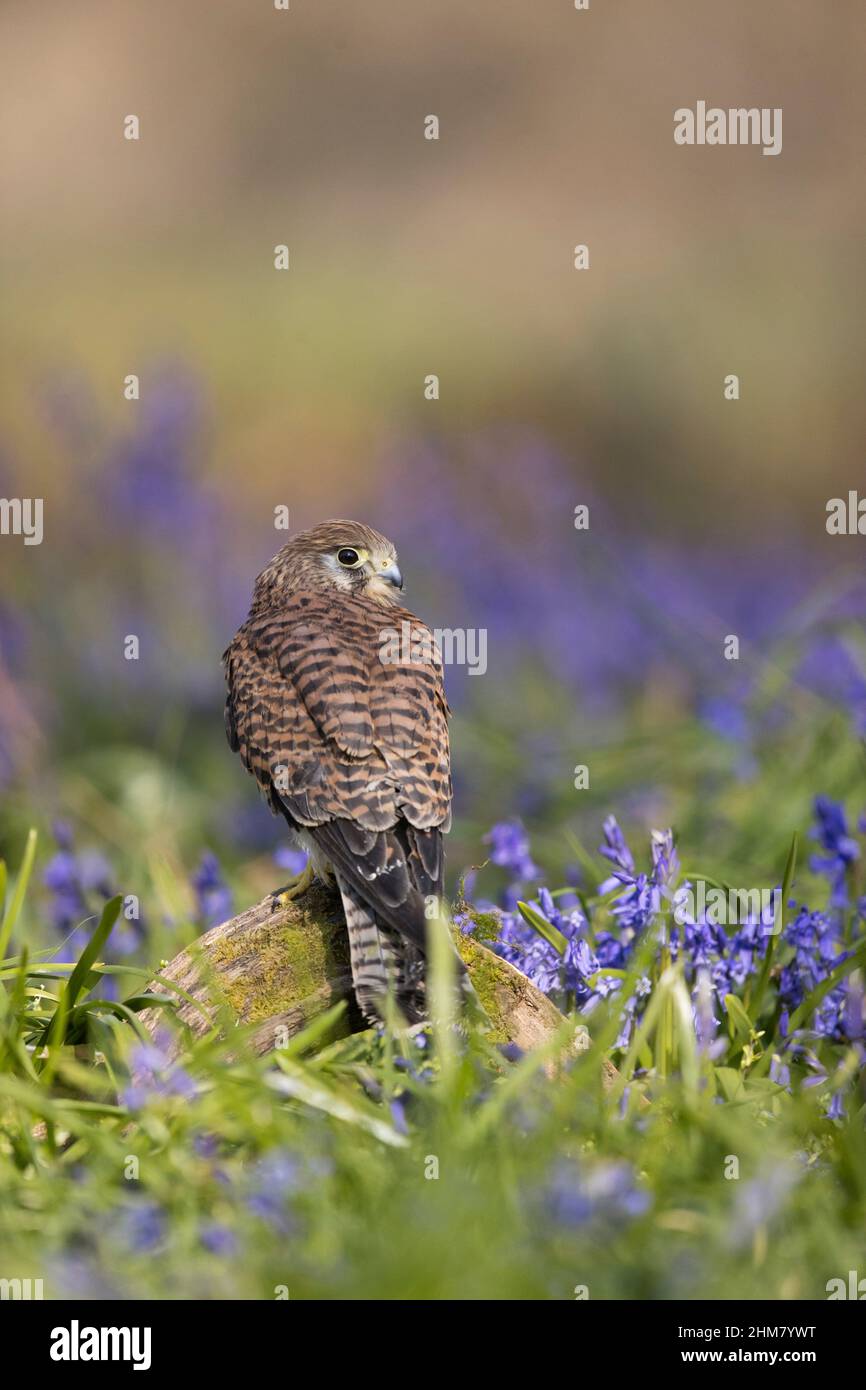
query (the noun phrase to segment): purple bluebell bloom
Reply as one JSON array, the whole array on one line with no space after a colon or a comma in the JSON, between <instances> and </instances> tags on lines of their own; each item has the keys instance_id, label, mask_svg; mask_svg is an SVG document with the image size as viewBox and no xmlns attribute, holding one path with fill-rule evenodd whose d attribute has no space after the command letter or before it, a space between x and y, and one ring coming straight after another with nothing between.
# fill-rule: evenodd
<instances>
[{"instance_id":1,"label":"purple bluebell bloom","mask_svg":"<svg viewBox=\"0 0 866 1390\"><path fill-rule=\"evenodd\" d=\"M729 1244L736 1249L749 1244L759 1228L770 1225L779 1216L801 1176L800 1172L793 1163L782 1161L764 1167L754 1178L731 1185L735 1188L733 1210L728 1235Z\"/></svg>"},{"instance_id":2,"label":"purple bluebell bloom","mask_svg":"<svg viewBox=\"0 0 866 1390\"><path fill-rule=\"evenodd\" d=\"M238 1253L239 1243L237 1235L230 1227L214 1222L204 1224L201 1228L199 1237L204 1248L214 1255L230 1257Z\"/></svg>"},{"instance_id":3,"label":"purple bluebell bloom","mask_svg":"<svg viewBox=\"0 0 866 1390\"><path fill-rule=\"evenodd\" d=\"M187 1071L170 1057L167 1048L167 1039L159 1034L149 1043L137 1043L130 1053L130 1065L135 1078L122 1094L123 1103L131 1110L140 1110L153 1098L164 1098L179 1097L189 1101L196 1097L199 1088Z\"/></svg>"},{"instance_id":4,"label":"purple bluebell bloom","mask_svg":"<svg viewBox=\"0 0 866 1390\"><path fill-rule=\"evenodd\" d=\"M273 858L275 863L281 868L287 870L291 876L300 875L306 867L309 857L307 851L286 846L280 846L274 851Z\"/></svg>"},{"instance_id":5,"label":"purple bluebell bloom","mask_svg":"<svg viewBox=\"0 0 866 1390\"><path fill-rule=\"evenodd\" d=\"M75 851L72 832L67 823L58 820L52 828L58 848L43 870L43 882L49 894L48 905L49 919L56 932L65 939L64 954L80 955L90 939L95 923L105 903L118 891L112 869L103 855L94 850ZM104 957L114 962L134 953L142 943L145 933L145 924L142 918L128 919L122 910L106 945ZM110 998L113 994L113 981L106 979L101 984L101 992Z\"/></svg>"},{"instance_id":6,"label":"purple bluebell bloom","mask_svg":"<svg viewBox=\"0 0 866 1390\"><path fill-rule=\"evenodd\" d=\"M192 885L196 893L197 911L198 918L204 925L209 927L225 920L231 915L232 905L232 893L225 881L216 854L207 850L202 856L199 866L192 878Z\"/></svg>"},{"instance_id":7,"label":"purple bluebell bloom","mask_svg":"<svg viewBox=\"0 0 866 1390\"><path fill-rule=\"evenodd\" d=\"M121 1211L118 1228L122 1242L136 1253L145 1254L150 1253L165 1243L168 1229L165 1211L154 1201L139 1201L130 1204Z\"/></svg>"},{"instance_id":8,"label":"purple bluebell bloom","mask_svg":"<svg viewBox=\"0 0 866 1390\"><path fill-rule=\"evenodd\" d=\"M615 1225L636 1219L650 1209L650 1194L637 1186L633 1169L626 1161L599 1163L587 1168L562 1162L558 1163L541 1193L543 1206L556 1227L573 1228L594 1224Z\"/></svg>"},{"instance_id":9,"label":"purple bluebell bloom","mask_svg":"<svg viewBox=\"0 0 866 1390\"><path fill-rule=\"evenodd\" d=\"M811 856L810 866L815 872L825 874L829 879L831 886L830 907L845 908L848 904L847 876L849 867L859 856L859 847L848 831L847 820L843 806L824 796L817 796L814 805L817 825L811 833L813 839L817 839L825 853Z\"/></svg>"},{"instance_id":10,"label":"purple bluebell bloom","mask_svg":"<svg viewBox=\"0 0 866 1390\"><path fill-rule=\"evenodd\" d=\"M500 932L494 948L562 1007L576 1006L588 1016L603 998L620 992L622 979L608 971L626 972L638 943L652 927L660 944L667 945L671 960L682 965L692 994L698 1045L712 1061L724 1054L729 1043L717 1030L727 994L739 995L763 967L771 936L771 909L749 915L730 934L706 912L696 922L688 911L688 882L678 886L679 862L671 831L652 833L650 871L637 870L633 854L614 817L606 819L601 853L614 865L614 873L598 890L607 899L602 909L614 920L613 929L587 919L580 901L553 895L545 885L538 888L532 907L563 938L560 949L512 907L500 914ZM826 1082L826 1071L810 1043L816 1039L863 1046L866 1033L863 990L856 979L844 979L822 995L805 1027L788 1037L789 1015L852 954L842 937L839 911L817 912L789 900L787 924L777 943L777 966L770 983L781 1007L778 1038L770 1062L770 1077L787 1088L791 1083L791 1063L795 1058L810 1074L806 1084ZM819 797L822 845L832 853L832 874L853 861L860 849L847 831L841 808ZM652 986L648 975L620 1005L616 1049L628 1048ZM530 848L521 829L517 854L512 854L511 825L502 858L525 866ZM515 903L522 891L516 883L503 897L507 904Z\"/></svg>"},{"instance_id":11,"label":"purple bluebell bloom","mask_svg":"<svg viewBox=\"0 0 866 1390\"><path fill-rule=\"evenodd\" d=\"M530 857L528 837L524 828L516 821L496 823L484 838L484 843L491 845L490 856L491 862L509 870L517 880L522 882L534 880L539 877L539 870Z\"/></svg>"}]
</instances>

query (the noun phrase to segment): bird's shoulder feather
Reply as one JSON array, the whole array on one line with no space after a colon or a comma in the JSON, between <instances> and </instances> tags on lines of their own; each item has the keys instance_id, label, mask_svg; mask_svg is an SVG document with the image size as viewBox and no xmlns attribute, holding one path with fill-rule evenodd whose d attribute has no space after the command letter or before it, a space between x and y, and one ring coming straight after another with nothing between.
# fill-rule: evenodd
<instances>
[{"instance_id":1,"label":"bird's shoulder feather","mask_svg":"<svg viewBox=\"0 0 866 1390\"><path fill-rule=\"evenodd\" d=\"M239 753L275 810L284 807L302 824L314 825L343 816L371 829L383 829L403 818L416 827L448 826L451 792L446 698L430 629L407 610L362 598L348 599L312 591L293 594L272 609L255 614L241 628L224 656L228 689L226 723L230 743ZM392 632L402 633L407 622L414 639L413 658L406 662L382 658ZM282 784L275 786L274 767L283 769Z\"/></svg>"}]
</instances>

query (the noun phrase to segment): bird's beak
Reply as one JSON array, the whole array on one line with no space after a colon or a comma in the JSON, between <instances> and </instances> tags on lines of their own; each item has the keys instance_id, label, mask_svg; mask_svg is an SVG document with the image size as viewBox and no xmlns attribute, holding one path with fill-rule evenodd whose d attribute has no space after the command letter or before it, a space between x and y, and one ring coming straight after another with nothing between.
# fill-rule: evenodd
<instances>
[{"instance_id":1,"label":"bird's beak","mask_svg":"<svg viewBox=\"0 0 866 1390\"><path fill-rule=\"evenodd\" d=\"M396 563L392 563L391 565L377 573L376 577L391 584L398 590L402 591L403 587L403 578L399 567Z\"/></svg>"}]
</instances>

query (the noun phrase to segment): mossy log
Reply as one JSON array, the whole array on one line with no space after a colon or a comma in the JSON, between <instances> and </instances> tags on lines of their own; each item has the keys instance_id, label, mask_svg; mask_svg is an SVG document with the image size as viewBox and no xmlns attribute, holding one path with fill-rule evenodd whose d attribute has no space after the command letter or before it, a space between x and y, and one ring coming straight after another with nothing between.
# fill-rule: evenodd
<instances>
[{"instance_id":1,"label":"mossy log","mask_svg":"<svg viewBox=\"0 0 866 1390\"><path fill-rule=\"evenodd\" d=\"M346 928L339 896L332 890L315 884L298 900L278 907L270 896L229 921L214 927L160 971L210 1012L221 1003L241 1025L252 1026L252 1044L260 1055L282 1045L315 1017L343 1000L348 1005L331 1037L360 1030L365 1026L354 1003ZM563 1018L552 1002L523 975L474 936L455 931L455 940L491 1025L491 1042L511 1042L527 1051L547 1040L562 1024ZM184 1000L177 1015L198 1036L209 1027L203 1010ZM581 1052L590 1046L587 1031L577 1026L572 1047ZM160 1011L149 1010L141 1018L151 1030L158 1026ZM605 1062L604 1078L607 1085L617 1073ZM476 927L482 934L488 922L480 916Z\"/></svg>"}]
</instances>

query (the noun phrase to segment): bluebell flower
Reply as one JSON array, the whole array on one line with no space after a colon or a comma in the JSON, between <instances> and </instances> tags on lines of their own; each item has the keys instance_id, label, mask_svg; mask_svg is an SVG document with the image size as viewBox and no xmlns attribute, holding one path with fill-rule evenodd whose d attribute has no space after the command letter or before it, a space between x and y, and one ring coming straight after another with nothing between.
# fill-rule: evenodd
<instances>
[{"instance_id":1,"label":"bluebell flower","mask_svg":"<svg viewBox=\"0 0 866 1390\"><path fill-rule=\"evenodd\" d=\"M639 978L632 995L623 1003L620 1018L620 1027L615 1043L615 1047L622 1050L627 1049L631 1043L637 1018L645 1002L649 997L652 991L652 983L649 977L644 975Z\"/></svg>"},{"instance_id":2,"label":"bluebell flower","mask_svg":"<svg viewBox=\"0 0 866 1390\"><path fill-rule=\"evenodd\" d=\"M773 1081L781 1087L790 1091L791 1083L791 1077L790 1068L779 1053L774 1053L771 1060L770 1069L770 1076Z\"/></svg>"},{"instance_id":3,"label":"bluebell flower","mask_svg":"<svg viewBox=\"0 0 866 1390\"><path fill-rule=\"evenodd\" d=\"M539 877L539 870L532 860L529 850L529 841L525 830L517 821L495 824L484 838L484 843L491 845L490 856L491 862L508 870L521 882L530 881Z\"/></svg>"},{"instance_id":4,"label":"bluebell flower","mask_svg":"<svg viewBox=\"0 0 866 1390\"><path fill-rule=\"evenodd\" d=\"M852 1043L862 1043L866 1035L866 995L862 981L852 975L842 984L843 998L840 1025L845 1041Z\"/></svg>"},{"instance_id":5,"label":"bluebell flower","mask_svg":"<svg viewBox=\"0 0 866 1390\"><path fill-rule=\"evenodd\" d=\"M661 890L677 879L679 872L679 857L674 843L673 832L669 829L665 831L651 831L652 876L654 884Z\"/></svg>"},{"instance_id":6,"label":"bluebell flower","mask_svg":"<svg viewBox=\"0 0 866 1390\"><path fill-rule=\"evenodd\" d=\"M742 701L718 695L708 695L699 702L698 712L704 723L725 739L744 744L748 739L750 732L748 716Z\"/></svg>"},{"instance_id":7,"label":"bluebell flower","mask_svg":"<svg viewBox=\"0 0 866 1390\"><path fill-rule=\"evenodd\" d=\"M130 1110L139 1110L145 1107L151 1099L179 1097L189 1101L195 1098L199 1089L196 1083L186 1070L170 1057L165 1040L160 1034L149 1043L137 1043L130 1053L130 1067L135 1079L124 1089L121 1098Z\"/></svg>"},{"instance_id":8,"label":"bluebell flower","mask_svg":"<svg viewBox=\"0 0 866 1390\"><path fill-rule=\"evenodd\" d=\"M736 1248L748 1245L759 1228L770 1225L781 1213L801 1175L797 1168L792 1162L780 1161L764 1167L755 1177L731 1185L735 1188L732 1217L728 1235L729 1244Z\"/></svg>"},{"instance_id":9,"label":"bluebell flower","mask_svg":"<svg viewBox=\"0 0 866 1390\"><path fill-rule=\"evenodd\" d=\"M245 1204L251 1212L279 1231L289 1235L297 1226L297 1218L292 1208L293 1199L314 1186L318 1186L333 1173L333 1162L323 1155L296 1154L282 1148L269 1151L253 1166L246 1178Z\"/></svg>"},{"instance_id":10,"label":"bluebell flower","mask_svg":"<svg viewBox=\"0 0 866 1390\"><path fill-rule=\"evenodd\" d=\"M733 993L744 985L748 977L758 972L767 948L769 937L760 922L749 920L740 926L731 939L727 939L722 929L718 927L718 953L721 958L726 957L726 976L724 980L724 993Z\"/></svg>"},{"instance_id":11,"label":"bluebell flower","mask_svg":"<svg viewBox=\"0 0 866 1390\"><path fill-rule=\"evenodd\" d=\"M202 1225L200 1232L200 1240L205 1249L214 1255L230 1257L237 1253L239 1246L238 1237L232 1229L219 1223L212 1222Z\"/></svg>"},{"instance_id":12,"label":"bluebell flower","mask_svg":"<svg viewBox=\"0 0 866 1390\"><path fill-rule=\"evenodd\" d=\"M61 849L47 864L43 873L43 883L50 893L49 912L52 925L64 938L76 930L81 922L89 915L75 856L69 850ZM86 933L80 932L82 949L88 939Z\"/></svg>"},{"instance_id":13,"label":"bluebell flower","mask_svg":"<svg viewBox=\"0 0 866 1390\"><path fill-rule=\"evenodd\" d=\"M192 878L192 885L196 893L197 915L202 923L208 927L224 921L231 915L232 905L232 893L225 881L216 855L210 851L206 851L202 856L199 866Z\"/></svg>"},{"instance_id":14,"label":"bluebell flower","mask_svg":"<svg viewBox=\"0 0 866 1390\"><path fill-rule=\"evenodd\" d=\"M392 1098L389 1104L389 1108L393 1125L399 1134L406 1136L410 1133L406 1115L406 1106L407 1098L404 1092L400 1094Z\"/></svg>"},{"instance_id":15,"label":"bluebell flower","mask_svg":"<svg viewBox=\"0 0 866 1390\"><path fill-rule=\"evenodd\" d=\"M164 1244L167 1236L167 1222L165 1213L159 1205L152 1201L138 1201L127 1205L120 1213L117 1227L122 1242L136 1253L147 1254Z\"/></svg>"},{"instance_id":16,"label":"bluebell flower","mask_svg":"<svg viewBox=\"0 0 866 1390\"><path fill-rule=\"evenodd\" d=\"M533 906L565 939L565 949L562 955L537 931L517 913L502 914L500 934L495 946L498 953L522 970L544 992L552 995L562 1004L570 993L579 1007L585 1005L598 991L586 982L599 968L599 962L585 939L586 921L579 907L563 913L547 888L542 888ZM606 981L599 988L605 993Z\"/></svg>"},{"instance_id":17,"label":"bluebell flower","mask_svg":"<svg viewBox=\"0 0 866 1390\"><path fill-rule=\"evenodd\" d=\"M616 865L628 879L633 878L635 873L634 858L615 818L612 814L605 819L603 826L604 842L599 851L602 855ZM604 884L600 891L606 891Z\"/></svg>"},{"instance_id":18,"label":"bluebell flower","mask_svg":"<svg viewBox=\"0 0 866 1390\"><path fill-rule=\"evenodd\" d=\"M562 1161L557 1164L541 1192L542 1203L549 1218L555 1227L572 1228L593 1224L614 1225L631 1221L644 1214L650 1208L650 1194L637 1186L633 1169L627 1161L613 1161L584 1167Z\"/></svg>"},{"instance_id":19,"label":"bluebell flower","mask_svg":"<svg viewBox=\"0 0 866 1390\"><path fill-rule=\"evenodd\" d=\"M598 890L608 898L603 908L615 921L612 930L587 920L580 901L540 886L532 906L564 938L561 952L515 910L500 913L500 931L494 949L523 972L561 1007L576 1006L588 1016L605 997L620 994L621 978L608 972L627 971L636 947L656 921L665 925L687 884L678 889L679 863L671 831L652 832L650 872L637 871L631 851L614 817L605 820L602 853L614 866L614 873ZM865 1048L866 1020L863 991L857 977L845 978L822 996L805 1026L789 1037L789 1016L852 952L841 936L841 918L837 911L817 912L789 900L789 915L779 946L771 987L777 991L781 1012L775 1049L770 1058L770 1077L783 1087L791 1087L790 1064L795 1058L809 1073L805 1084L825 1084L828 1075L812 1044L823 1039ZM738 996L763 967L773 927L773 907L747 917L731 935L706 912L699 920L678 912L664 938L672 960L684 966L686 983L691 987L696 1036L700 1049L713 1061L725 1053L729 1044L717 1027L729 993ZM614 1048L627 1049L653 985L645 975L630 996L618 1002L619 1026ZM833 804L822 798L822 842L842 863L851 863L858 846L847 843L844 819ZM520 853L530 853L524 840Z\"/></svg>"},{"instance_id":20,"label":"bluebell flower","mask_svg":"<svg viewBox=\"0 0 866 1390\"><path fill-rule=\"evenodd\" d=\"M842 950L836 914L814 912L803 907L787 925L782 939L794 949L793 957L782 967L779 984L780 999L786 1012L795 1010L804 1000L849 953ZM810 1023L827 1037L838 1036L844 1021L846 983L842 981L822 999Z\"/></svg>"},{"instance_id":21,"label":"bluebell flower","mask_svg":"<svg viewBox=\"0 0 866 1390\"><path fill-rule=\"evenodd\" d=\"M274 852L273 857L274 861L279 867L288 871L291 876L300 875L306 867L309 857L307 851L300 849L296 849L287 845L278 847Z\"/></svg>"},{"instance_id":22,"label":"bluebell flower","mask_svg":"<svg viewBox=\"0 0 866 1390\"><path fill-rule=\"evenodd\" d=\"M64 954L79 955L90 939L95 923L105 903L118 891L113 871L103 854L93 850L75 851L72 831L66 822L58 821L53 824L53 832L58 848L43 870L43 882L48 892L48 914L52 927L65 940ZM144 918L128 920L122 911L105 947L105 958L113 962L131 955L140 947L145 934ZM114 986L112 980L104 980L101 986L102 994L110 994Z\"/></svg>"},{"instance_id":23,"label":"bluebell flower","mask_svg":"<svg viewBox=\"0 0 866 1390\"><path fill-rule=\"evenodd\" d=\"M697 975L693 998L695 1029L699 1050L712 1060L717 1060L724 1052L727 1046L725 1040L717 1037L719 1022L714 1013L713 998L713 984L709 971L704 967L697 971Z\"/></svg>"},{"instance_id":24,"label":"bluebell flower","mask_svg":"<svg viewBox=\"0 0 866 1390\"><path fill-rule=\"evenodd\" d=\"M816 872L824 874L829 878L831 886L830 907L845 908L848 904L847 876L849 867L859 856L859 846L849 833L843 806L824 796L819 796L815 798L814 808L818 824L811 832L812 838L817 839L826 853L810 857L810 867Z\"/></svg>"}]
</instances>

